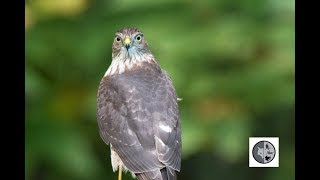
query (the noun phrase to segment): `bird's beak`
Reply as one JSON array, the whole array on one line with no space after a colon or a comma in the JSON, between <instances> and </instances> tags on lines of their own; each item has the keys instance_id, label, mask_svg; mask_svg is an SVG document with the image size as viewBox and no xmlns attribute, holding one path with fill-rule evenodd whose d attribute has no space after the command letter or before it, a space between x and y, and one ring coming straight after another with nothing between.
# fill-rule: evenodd
<instances>
[{"instance_id":1,"label":"bird's beak","mask_svg":"<svg viewBox=\"0 0 320 180\"><path fill-rule=\"evenodd\" d=\"M130 38L127 37L126 39L125 37L124 44L127 50L130 48L131 42Z\"/></svg>"}]
</instances>

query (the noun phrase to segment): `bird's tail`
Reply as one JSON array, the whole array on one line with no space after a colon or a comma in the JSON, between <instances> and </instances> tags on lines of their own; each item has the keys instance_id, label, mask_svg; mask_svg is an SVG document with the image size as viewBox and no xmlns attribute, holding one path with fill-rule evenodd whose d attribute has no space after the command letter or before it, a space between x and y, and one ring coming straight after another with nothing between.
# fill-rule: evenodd
<instances>
[{"instance_id":1,"label":"bird's tail","mask_svg":"<svg viewBox=\"0 0 320 180\"><path fill-rule=\"evenodd\" d=\"M177 178L175 170L172 169L168 167L165 168L153 171L141 173L137 173L136 176L138 180L176 180Z\"/></svg>"}]
</instances>

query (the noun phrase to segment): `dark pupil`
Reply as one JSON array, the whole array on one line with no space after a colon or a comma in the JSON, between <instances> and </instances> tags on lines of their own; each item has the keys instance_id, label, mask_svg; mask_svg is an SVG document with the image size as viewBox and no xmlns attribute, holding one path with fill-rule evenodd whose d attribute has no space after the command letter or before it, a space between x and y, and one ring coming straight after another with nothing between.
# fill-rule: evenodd
<instances>
[{"instance_id":1,"label":"dark pupil","mask_svg":"<svg viewBox=\"0 0 320 180\"><path fill-rule=\"evenodd\" d=\"M116 41L120 41L120 38L118 37L117 36Z\"/></svg>"},{"instance_id":2,"label":"dark pupil","mask_svg":"<svg viewBox=\"0 0 320 180\"><path fill-rule=\"evenodd\" d=\"M142 38L139 36L138 35L137 40L140 40Z\"/></svg>"}]
</instances>

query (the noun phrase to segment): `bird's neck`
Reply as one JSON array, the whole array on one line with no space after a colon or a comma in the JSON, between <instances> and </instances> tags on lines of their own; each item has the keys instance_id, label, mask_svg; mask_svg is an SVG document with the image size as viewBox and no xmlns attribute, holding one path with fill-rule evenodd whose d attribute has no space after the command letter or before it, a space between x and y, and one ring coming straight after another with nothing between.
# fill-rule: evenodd
<instances>
[{"instance_id":1,"label":"bird's neck","mask_svg":"<svg viewBox=\"0 0 320 180\"><path fill-rule=\"evenodd\" d=\"M116 74L120 74L127 70L131 70L133 67L140 66L143 62L155 63L155 60L152 54L150 53L144 53L146 54L138 55L131 55L133 56L125 55L119 55L112 58L112 60L111 64L105 74L104 77L106 76L110 76Z\"/></svg>"}]
</instances>

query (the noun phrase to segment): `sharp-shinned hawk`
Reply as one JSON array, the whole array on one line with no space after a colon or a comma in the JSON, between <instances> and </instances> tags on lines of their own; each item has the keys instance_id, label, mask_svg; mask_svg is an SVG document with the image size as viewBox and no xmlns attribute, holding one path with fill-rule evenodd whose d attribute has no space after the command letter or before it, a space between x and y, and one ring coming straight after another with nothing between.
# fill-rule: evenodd
<instances>
[{"instance_id":1,"label":"sharp-shinned hawk","mask_svg":"<svg viewBox=\"0 0 320 180\"><path fill-rule=\"evenodd\" d=\"M100 135L103 140L106 144L110 144L111 150L111 160L113 171L120 170L129 171L140 180L173 180L177 178L176 171L180 172L181 160L181 130L178 105L178 99L172 82L169 76L158 64L148 47L148 45L143 33L136 28L124 28L116 32L112 49L112 62L101 81L99 87L97 98L97 118Z\"/></svg>"}]
</instances>

